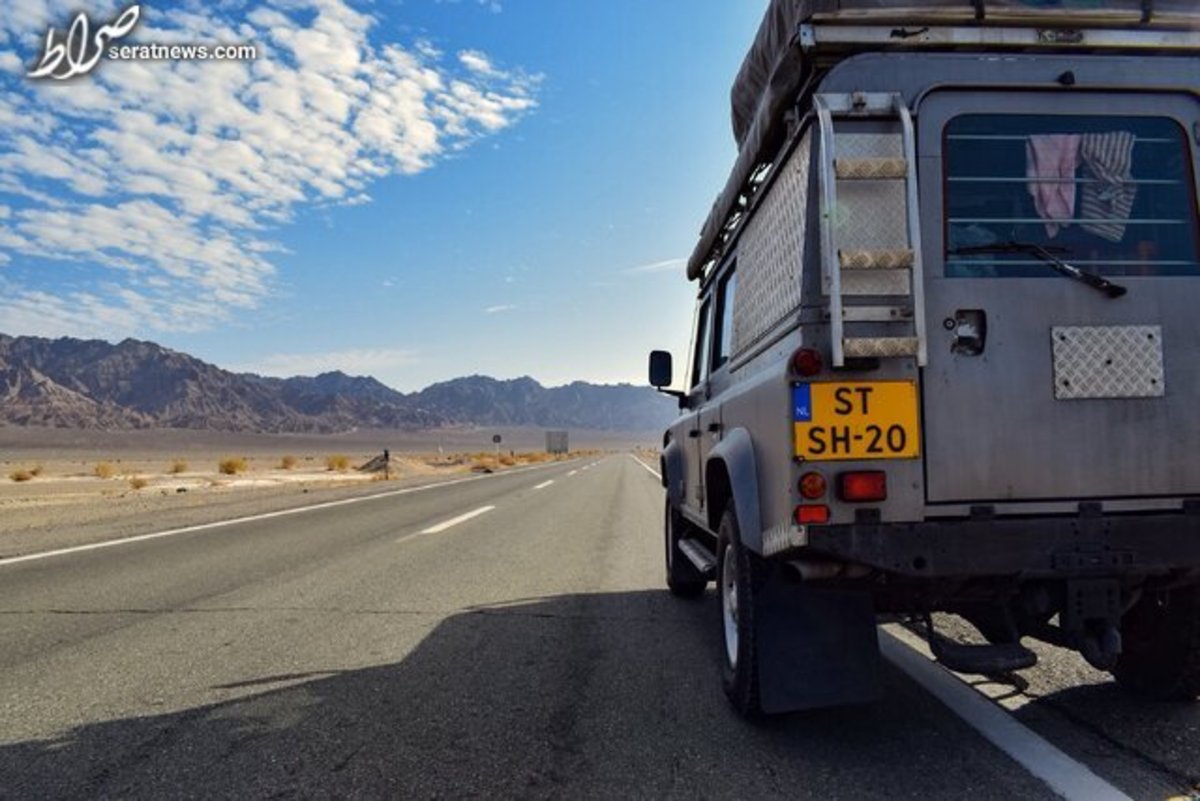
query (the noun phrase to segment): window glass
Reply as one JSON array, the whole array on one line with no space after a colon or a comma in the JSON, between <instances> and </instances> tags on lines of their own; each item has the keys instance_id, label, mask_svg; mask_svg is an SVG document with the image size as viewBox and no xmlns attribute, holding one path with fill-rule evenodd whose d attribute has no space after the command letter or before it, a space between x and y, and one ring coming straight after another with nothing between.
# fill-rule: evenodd
<instances>
[{"instance_id":1,"label":"window glass","mask_svg":"<svg viewBox=\"0 0 1200 801\"><path fill-rule=\"evenodd\" d=\"M717 369L727 362L731 355L733 332L733 313L737 281L737 273L731 269L721 280L718 288L717 299L717 316L718 324L715 330L717 337L714 348L713 369Z\"/></svg>"},{"instance_id":2,"label":"window glass","mask_svg":"<svg viewBox=\"0 0 1200 801\"><path fill-rule=\"evenodd\" d=\"M706 356L709 351L711 335L709 322L711 307L711 301L706 299L701 306L698 314L694 344L695 348L692 361L692 377L691 386L695 387L708 377L707 367L708 363Z\"/></svg>"},{"instance_id":3,"label":"window glass","mask_svg":"<svg viewBox=\"0 0 1200 801\"><path fill-rule=\"evenodd\" d=\"M945 129L946 275L957 277L1035 277L1056 275L1031 245L1084 270L1105 275L1194 275L1198 273L1197 220L1191 157L1184 130L1171 118L1134 116L973 114L952 119Z\"/></svg>"}]
</instances>

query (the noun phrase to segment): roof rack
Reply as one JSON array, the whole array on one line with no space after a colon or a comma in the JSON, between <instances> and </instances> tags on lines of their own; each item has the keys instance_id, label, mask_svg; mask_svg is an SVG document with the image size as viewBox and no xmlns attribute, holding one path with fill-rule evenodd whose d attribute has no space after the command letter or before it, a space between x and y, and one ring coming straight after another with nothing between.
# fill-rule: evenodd
<instances>
[{"instance_id":1,"label":"roof rack","mask_svg":"<svg viewBox=\"0 0 1200 801\"><path fill-rule=\"evenodd\" d=\"M800 47L807 53L843 53L856 50L911 49L1003 49L1059 51L1068 49L1109 50L1200 51L1200 29L1075 27L1047 27L958 24L907 24L851 23L841 19L825 22L815 19L799 27Z\"/></svg>"}]
</instances>

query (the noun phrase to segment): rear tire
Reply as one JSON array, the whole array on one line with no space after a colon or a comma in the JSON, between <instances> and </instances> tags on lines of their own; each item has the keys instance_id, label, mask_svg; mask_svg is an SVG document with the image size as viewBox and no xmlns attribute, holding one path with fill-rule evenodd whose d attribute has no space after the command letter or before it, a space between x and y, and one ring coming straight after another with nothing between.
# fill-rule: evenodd
<instances>
[{"instance_id":1,"label":"rear tire","mask_svg":"<svg viewBox=\"0 0 1200 801\"><path fill-rule=\"evenodd\" d=\"M666 581L669 590L673 595L683 598L696 598L703 594L707 585L707 580L679 548L679 542L687 532L689 525L668 500L666 504L664 526Z\"/></svg>"},{"instance_id":2,"label":"rear tire","mask_svg":"<svg viewBox=\"0 0 1200 801\"><path fill-rule=\"evenodd\" d=\"M759 684L756 608L759 594L766 581L767 565L763 559L742 546L735 513L731 504L722 518L719 530L717 575L720 619L723 646L721 656L723 689L736 711L745 718L755 719L763 716Z\"/></svg>"},{"instance_id":3,"label":"rear tire","mask_svg":"<svg viewBox=\"0 0 1200 801\"><path fill-rule=\"evenodd\" d=\"M1200 697L1200 584L1171 591L1165 603L1153 595L1144 596L1125 616L1122 623L1123 651L1112 673L1121 687L1131 693L1151 700L1168 701L1193 701Z\"/></svg>"}]
</instances>

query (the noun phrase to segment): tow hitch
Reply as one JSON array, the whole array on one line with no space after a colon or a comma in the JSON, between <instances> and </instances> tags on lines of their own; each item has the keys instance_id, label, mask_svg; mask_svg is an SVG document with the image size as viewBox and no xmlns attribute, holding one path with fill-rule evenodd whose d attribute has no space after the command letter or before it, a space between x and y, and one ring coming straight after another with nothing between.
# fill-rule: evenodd
<instances>
[{"instance_id":1,"label":"tow hitch","mask_svg":"<svg viewBox=\"0 0 1200 801\"><path fill-rule=\"evenodd\" d=\"M1092 579L1067 581L1067 597L1061 620L1063 636L1066 645L1079 651L1088 663L1100 671L1111 671L1123 651L1122 638L1119 627L1122 614L1121 593L1120 583L1115 580Z\"/></svg>"}]
</instances>

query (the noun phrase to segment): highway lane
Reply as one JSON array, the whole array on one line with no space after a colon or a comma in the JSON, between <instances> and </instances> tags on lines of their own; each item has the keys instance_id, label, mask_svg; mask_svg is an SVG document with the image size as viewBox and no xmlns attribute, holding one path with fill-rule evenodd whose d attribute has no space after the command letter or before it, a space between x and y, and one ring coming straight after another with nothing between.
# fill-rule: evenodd
<instances>
[{"instance_id":1,"label":"highway lane","mask_svg":"<svg viewBox=\"0 0 1200 801\"><path fill-rule=\"evenodd\" d=\"M631 458L614 455L595 464L577 463L155 540L0 567L0 797L518 796L523 797L1053 797L1049 790L895 668L886 670L887 699L878 704L792 716L754 727L735 718L718 690L715 598L680 602L661 589L661 487Z\"/></svg>"}]
</instances>

